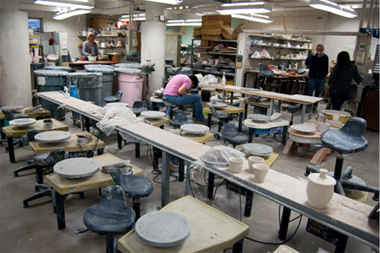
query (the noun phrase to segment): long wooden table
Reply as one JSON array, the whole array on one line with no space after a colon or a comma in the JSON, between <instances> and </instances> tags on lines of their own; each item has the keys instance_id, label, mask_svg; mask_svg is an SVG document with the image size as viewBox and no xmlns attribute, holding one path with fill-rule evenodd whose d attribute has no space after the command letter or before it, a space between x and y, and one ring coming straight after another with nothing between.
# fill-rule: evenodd
<instances>
[{"instance_id":1,"label":"long wooden table","mask_svg":"<svg viewBox=\"0 0 380 253\"><path fill-rule=\"evenodd\" d=\"M304 118L306 111L306 106L317 102L322 100L322 98L303 95L291 95L280 93L265 91L252 91L242 90L241 87L233 86L229 85L211 84L199 84L199 86L213 88L218 89L223 91L223 101L224 97L225 91L229 91L233 93L235 92L243 94L258 96L267 98L271 99L270 115L273 113L273 108L274 100L278 100L283 101L302 104L302 111L300 123L304 123ZM311 117L312 112L309 113L309 120ZM231 98L234 96L231 94ZM246 110L247 112L247 107Z\"/></svg>"},{"instance_id":2,"label":"long wooden table","mask_svg":"<svg viewBox=\"0 0 380 253\"><path fill-rule=\"evenodd\" d=\"M345 237L351 236L371 247L377 250L379 249L379 223L368 218L369 213L372 211L373 207L356 201L334 193L333 198L326 209L316 209L309 205L307 201L306 190L306 182L271 169L262 183L256 183L251 175L245 170L238 174L232 174L225 170L222 170L213 166L207 166L206 169L210 172L253 192L261 195L284 207L283 217L280 229L280 238L284 238L286 234L291 210L303 215L340 233ZM200 159L201 155L208 151L210 147L197 143L192 140L170 133L159 128L142 123L129 123L122 125L116 126L117 131L122 131L138 139L163 151L162 182L162 189L161 204L164 206L169 203L170 177L170 161L168 154L175 156L186 161L189 168L191 163ZM86 102L73 98L65 99L56 92L37 93L41 97L57 104L66 104L71 101L67 106L88 117L98 119L92 114L86 111ZM343 243L345 247L345 241L343 238Z\"/></svg>"}]
</instances>

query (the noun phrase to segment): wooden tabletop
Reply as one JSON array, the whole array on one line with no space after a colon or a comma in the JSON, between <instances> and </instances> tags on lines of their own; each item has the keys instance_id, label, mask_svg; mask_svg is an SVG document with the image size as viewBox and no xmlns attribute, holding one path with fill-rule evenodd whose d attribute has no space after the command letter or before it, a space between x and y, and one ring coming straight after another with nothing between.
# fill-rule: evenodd
<instances>
[{"instance_id":1,"label":"wooden tabletop","mask_svg":"<svg viewBox=\"0 0 380 253\"><path fill-rule=\"evenodd\" d=\"M81 192L92 189L103 187L115 184L110 174L104 173L100 170L91 176L83 178L73 179L75 178L64 178L57 175L53 173L46 176L45 178L45 182L56 190L59 194L64 195L77 192ZM91 158L99 162L101 166L115 162L119 162L123 161L123 160L111 154L107 153L102 155ZM131 164L130 163L134 175L143 176L143 170Z\"/></svg>"},{"instance_id":2,"label":"wooden tabletop","mask_svg":"<svg viewBox=\"0 0 380 253\"><path fill-rule=\"evenodd\" d=\"M227 105L226 107L220 108L214 108L218 111L223 112L229 114L241 113L245 112L245 109L240 107L236 107L231 105ZM212 114L210 109L208 107L204 107L206 108L203 108L203 112L206 113Z\"/></svg>"},{"instance_id":3,"label":"wooden tabletop","mask_svg":"<svg viewBox=\"0 0 380 253\"><path fill-rule=\"evenodd\" d=\"M52 143L42 143L35 141L29 142L29 145L34 152L35 156L40 154L49 152L57 148L63 148L68 152L74 152L94 150L93 149L97 139L97 137L92 135L92 138L92 140L88 143L80 146L76 144L78 139L77 134L89 134L91 135L89 132L85 131L79 131L81 132L76 132L69 134L71 135L70 139L67 140L63 142L54 144ZM96 149L100 149L105 147L105 143L101 140L99 140Z\"/></svg>"},{"instance_id":4,"label":"wooden tabletop","mask_svg":"<svg viewBox=\"0 0 380 253\"><path fill-rule=\"evenodd\" d=\"M307 133L303 133L295 130L291 128L288 129L289 134L290 134L297 137L301 138L310 139L320 139L321 135L319 132Z\"/></svg>"},{"instance_id":5,"label":"wooden tabletop","mask_svg":"<svg viewBox=\"0 0 380 253\"><path fill-rule=\"evenodd\" d=\"M243 121L243 124L249 128L262 129L268 129L276 127L284 126L288 126L290 122L282 119L279 119L279 121L267 122L258 122L254 121L251 119L247 119Z\"/></svg>"},{"instance_id":6,"label":"wooden tabletop","mask_svg":"<svg viewBox=\"0 0 380 253\"><path fill-rule=\"evenodd\" d=\"M63 123L53 118L50 119L54 122L53 123L52 128L46 128L44 125L44 120L38 120L33 124L21 128L19 127L11 126L3 127L2 131L8 137L20 137L25 134L28 129L36 129L40 131L40 132L49 131L56 131L60 130L62 131L66 131L70 128L69 127Z\"/></svg>"},{"instance_id":7,"label":"wooden tabletop","mask_svg":"<svg viewBox=\"0 0 380 253\"><path fill-rule=\"evenodd\" d=\"M284 74L280 73L274 73L274 76L278 77L282 76L286 77L295 78L308 77L308 75L299 74L293 75L292 75L288 73ZM261 72L257 70L247 70L246 68L245 72L250 73L254 73L258 74Z\"/></svg>"},{"instance_id":8,"label":"wooden tabletop","mask_svg":"<svg viewBox=\"0 0 380 253\"><path fill-rule=\"evenodd\" d=\"M203 144L213 139L214 138L214 134L210 132L208 132L203 135L199 135L191 134L183 132L181 132L181 136L185 137L186 138L190 139L199 143Z\"/></svg>"},{"instance_id":9,"label":"wooden tabletop","mask_svg":"<svg viewBox=\"0 0 380 253\"><path fill-rule=\"evenodd\" d=\"M152 126L159 127L160 127L166 124L170 124L170 118L164 117L162 117L158 119L147 118L143 116L139 116L138 118L141 118L150 122Z\"/></svg>"},{"instance_id":10,"label":"wooden tabletop","mask_svg":"<svg viewBox=\"0 0 380 253\"><path fill-rule=\"evenodd\" d=\"M258 96L263 97L280 100L294 103L307 104L312 104L323 100L323 98L316 97L303 95L292 95L274 92L268 91L246 91L241 89L241 87L237 86L228 85L212 84L199 84L199 86L214 88L218 89L223 90L240 93L250 95Z\"/></svg>"},{"instance_id":11,"label":"wooden tabletop","mask_svg":"<svg viewBox=\"0 0 380 253\"><path fill-rule=\"evenodd\" d=\"M43 110L42 111L41 113L33 113L35 112L29 113L25 113L26 110L33 108L34 107L25 107L25 108L18 110L13 111L13 113L22 114L28 115L29 118L36 118L40 117L51 116L51 112L50 111L45 109L41 107L39 108ZM7 120L7 119L1 110L0 111L0 120Z\"/></svg>"},{"instance_id":12,"label":"wooden tabletop","mask_svg":"<svg viewBox=\"0 0 380 253\"><path fill-rule=\"evenodd\" d=\"M185 196L178 200L174 201L164 207L159 211L168 211L177 213L182 215L189 220L191 227L191 232L188 238L183 242L176 246L164 248L153 247L145 244L138 238L134 229L122 237L118 241L118 249L122 252L158 252L162 253L181 252L217 252L230 247L241 239L248 235L249 231L249 226L198 200L190 196Z\"/></svg>"}]
</instances>

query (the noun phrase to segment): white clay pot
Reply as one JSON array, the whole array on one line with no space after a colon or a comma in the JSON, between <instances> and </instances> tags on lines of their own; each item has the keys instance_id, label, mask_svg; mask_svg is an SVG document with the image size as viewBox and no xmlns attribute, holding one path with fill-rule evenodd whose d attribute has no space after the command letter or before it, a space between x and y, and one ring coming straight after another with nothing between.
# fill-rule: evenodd
<instances>
[{"instance_id":1,"label":"white clay pot","mask_svg":"<svg viewBox=\"0 0 380 253\"><path fill-rule=\"evenodd\" d=\"M334 187L337 181L332 177L327 175L328 170L324 169L320 169L320 173L313 173L308 176L309 181L308 182L306 190L308 202L310 205L316 208L322 209L326 208L328 204L331 200L333 196L334 191Z\"/></svg>"}]
</instances>

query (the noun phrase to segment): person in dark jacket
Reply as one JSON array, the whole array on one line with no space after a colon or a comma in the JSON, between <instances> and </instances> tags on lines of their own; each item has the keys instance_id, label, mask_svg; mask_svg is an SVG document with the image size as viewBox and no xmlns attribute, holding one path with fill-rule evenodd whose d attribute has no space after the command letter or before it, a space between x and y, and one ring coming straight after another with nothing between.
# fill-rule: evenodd
<instances>
[{"instance_id":1,"label":"person in dark jacket","mask_svg":"<svg viewBox=\"0 0 380 253\"><path fill-rule=\"evenodd\" d=\"M310 67L309 72L309 78L305 94L311 96L312 96L314 91L314 97L319 97L319 96L323 90L325 84L325 80L328 72L328 64L329 60L327 55L323 53L325 47L321 44L317 44L316 51L308 56L305 62L305 65ZM319 103L314 103L313 107L316 109Z\"/></svg>"},{"instance_id":2,"label":"person in dark jacket","mask_svg":"<svg viewBox=\"0 0 380 253\"><path fill-rule=\"evenodd\" d=\"M100 55L100 54L98 50L96 42L94 41L95 37L94 33L90 32L89 31L87 38L87 42L86 40L83 44L82 54L86 56L92 56L90 55L96 56Z\"/></svg>"},{"instance_id":3,"label":"person in dark jacket","mask_svg":"<svg viewBox=\"0 0 380 253\"><path fill-rule=\"evenodd\" d=\"M351 85L351 83L353 78L358 85L361 85L362 77L359 73L358 69L354 62L350 61L350 57L349 52L343 51L338 54L337 59L337 63L334 67L331 73L328 82L329 87L330 85L330 97L333 110L340 110L343 103L347 100L351 100L356 95L357 89L356 85Z\"/></svg>"}]
</instances>

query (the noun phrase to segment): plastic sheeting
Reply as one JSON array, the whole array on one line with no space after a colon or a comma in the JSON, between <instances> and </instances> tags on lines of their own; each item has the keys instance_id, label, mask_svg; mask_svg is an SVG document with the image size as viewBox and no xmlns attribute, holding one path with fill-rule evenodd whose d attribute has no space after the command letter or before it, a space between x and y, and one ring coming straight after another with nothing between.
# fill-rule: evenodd
<instances>
[{"instance_id":1,"label":"plastic sheeting","mask_svg":"<svg viewBox=\"0 0 380 253\"><path fill-rule=\"evenodd\" d=\"M207 164L224 167L228 167L229 165L229 158L234 157L243 157L246 155L245 154L235 149L225 146L215 146L209 150L204 154L200 157L201 161L202 161Z\"/></svg>"},{"instance_id":2,"label":"plastic sheeting","mask_svg":"<svg viewBox=\"0 0 380 253\"><path fill-rule=\"evenodd\" d=\"M110 73L114 73L114 68L113 66L105 65L85 65L85 68L86 72L93 72Z\"/></svg>"},{"instance_id":3,"label":"plastic sheeting","mask_svg":"<svg viewBox=\"0 0 380 253\"><path fill-rule=\"evenodd\" d=\"M38 76L67 76L68 74L68 72L60 70L34 70L34 74Z\"/></svg>"},{"instance_id":4,"label":"plastic sheeting","mask_svg":"<svg viewBox=\"0 0 380 253\"><path fill-rule=\"evenodd\" d=\"M114 67L117 68L130 68L141 69L141 67L142 67L140 63L117 63L119 64L115 64Z\"/></svg>"},{"instance_id":5,"label":"plastic sheeting","mask_svg":"<svg viewBox=\"0 0 380 253\"><path fill-rule=\"evenodd\" d=\"M72 68L71 67L59 66L47 66L43 68L45 69L43 70L55 70L62 71L71 72Z\"/></svg>"},{"instance_id":6,"label":"plastic sheeting","mask_svg":"<svg viewBox=\"0 0 380 253\"><path fill-rule=\"evenodd\" d=\"M211 74L204 76L203 80L202 81L203 84L213 84L218 83L218 78Z\"/></svg>"}]
</instances>

